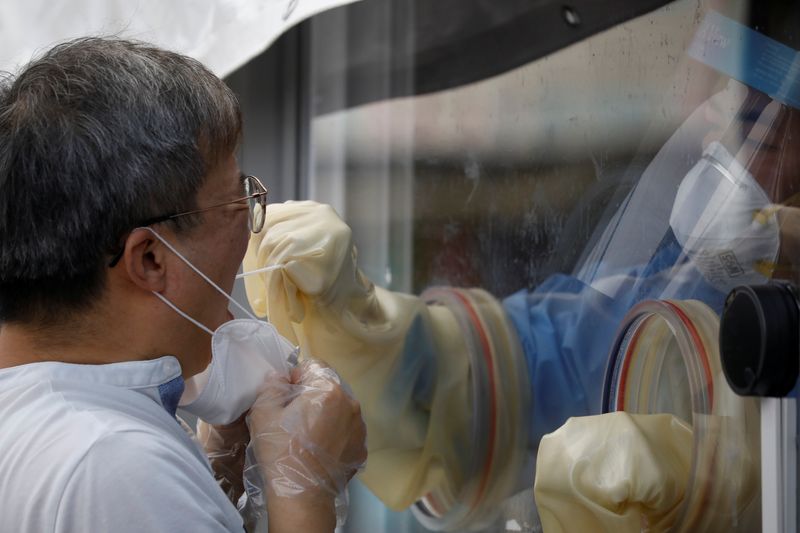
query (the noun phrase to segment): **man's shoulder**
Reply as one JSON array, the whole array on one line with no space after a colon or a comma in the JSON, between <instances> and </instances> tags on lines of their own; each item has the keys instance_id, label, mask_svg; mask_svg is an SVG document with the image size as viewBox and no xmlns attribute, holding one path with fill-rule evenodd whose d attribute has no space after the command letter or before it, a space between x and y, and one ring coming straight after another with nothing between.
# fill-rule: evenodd
<instances>
[{"instance_id":1,"label":"man's shoulder","mask_svg":"<svg viewBox=\"0 0 800 533\"><path fill-rule=\"evenodd\" d=\"M171 434L178 435L177 424L156 401L136 391L101 385L90 386L74 382L43 377L33 380L29 376L21 374L18 379L0 381L0 450L6 451L22 438L34 436L51 435L53 439L42 452L56 453L62 448L80 453L102 437L117 434L122 438L129 438L138 433L148 433L155 437Z\"/></svg>"},{"instance_id":2,"label":"man's shoulder","mask_svg":"<svg viewBox=\"0 0 800 533\"><path fill-rule=\"evenodd\" d=\"M150 483L157 480L159 489L169 490L188 481L201 485L213 479L205 463L199 460L195 454L189 452L184 444L168 436L145 427L139 428L130 427L125 429L107 430L92 441L75 465L69 483L81 485L86 481L94 484L101 490L105 483L109 489L127 484Z\"/></svg>"},{"instance_id":3,"label":"man's shoulder","mask_svg":"<svg viewBox=\"0 0 800 533\"><path fill-rule=\"evenodd\" d=\"M56 531L85 531L102 529L118 531L242 531L242 525L238 513L219 488L204 464L167 439L155 438L150 433L133 431L115 431L106 434L95 442L77 465L65 487L56 513L58 517Z\"/></svg>"},{"instance_id":4,"label":"man's shoulder","mask_svg":"<svg viewBox=\"0 0 800 533\"><path fill-rule=\"evenodd\" d=\"M0 471L18 487L30 485L30 472L50 479L50 486L63 486L87 464L107 464L115 469L137 464L139 469L146 469L160 457L179 458L199 469L208 470L202 456L175 419L171 418L158 403L135 391L90 389L65 382L44 379L34 382L19 381L12 386L0 387ZM143 461L145 453L152 461Z\"/></svg>"},{"instance_id":5,"label":"man's shoulder","mask_svg":"<svg viewBox=\"0 0 800 533\"><path fill-rule=\"evenodd\" d=\"M4 474L0 482L0 531L6 531L5 526L26 526L15 530L90 531L96 530L135 531L184 530L183 524L173 522L173 516L187 515L194 531L237 530L238 515L217 486L201 453L178 423L155 401L135 391L89 390L84 387L44 380L35 382L18 382L13 386L0 388L0 469Z\"/></svg>"}]
</instances>

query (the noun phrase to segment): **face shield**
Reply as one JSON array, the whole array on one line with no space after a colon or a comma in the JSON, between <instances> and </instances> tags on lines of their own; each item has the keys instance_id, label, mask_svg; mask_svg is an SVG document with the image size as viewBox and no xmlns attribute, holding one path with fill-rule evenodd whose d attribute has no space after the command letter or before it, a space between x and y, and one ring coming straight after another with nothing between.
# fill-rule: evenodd
<instances>
[{"instance_id":1,"label":"face shield","mask_svg":"<svg viewBox=\"0 0 800 533\"><path fill-rule=\"evenodd\" d=\"M704 137L702 157L689 171L679 186L670 216L670 227L686 255L713 287L724 293L739 285L766 282L776 274L785 275L792 271L791 259L781 254L781 242L796 240L790 231L781 231L781 223L797 202L798 181L794 171L797 161L797 103L796 70L793 66L795 51L714 11L709 11L688 51L691 57L731 77L729 85L739 85L740 102L730 118L720 113L712 98L703 107L712 127Z\"/></svg>"},{"instance_id":2,"label":"face shield","mask_svg":"<svg viewBox=\"0 0 800 533\"><path fill-rule=\"evenodd\" d=\"M576 269L579 278L612 298L639 286L658 269L665 279L660 297L681 297L699 288L686 280L697 277L719 293L710 305L720 311L723 296L736 285L794 277L795 221L800 183L794 172L798 162L798 108L800 92L794 50L716 11L708 10L687 49L687 72L694 71L684 102L699 101L647 165L618 210L609 216L603 232L583 255ZM637 265L654 264L660 252L672 243L680 256L664 261L645 275L630 273ZM680 71L672 83L679 83Z\"/></svg>"},{"instance_id":3,"label":"face shield","mask_svg":"<svg viewBox=\"0 0 800 533\"><path fill-rule=\"evenodd\" d=\"M655 156L617 215L616 232L607 228L605 256L594 256L595 271L584 270L595 287L618 299L633 291L658 298L636 301L624 317L611 348L604 386L603 412L622 411L641 414L668 413L692 425L692 476L680 509L679 530L720 530L758 520L760 417L758 402L737 394L765 391L787 393L797 381L797 292L791 287L771 280L793 279L797 233L791 221L798 206L797 147L798 78L795 63L796 51L717 12L709 10L700 24L687 53L697 66L713 70L725 85L697 106ZM635 271L633 265L645 262L652 268L661 256L670 258L654 268ZM669 210L663 226L651 220ZM615 274L634 271L636 277ZM711 501L716 513L706 512Z\"/></svg>"}]
</instances>

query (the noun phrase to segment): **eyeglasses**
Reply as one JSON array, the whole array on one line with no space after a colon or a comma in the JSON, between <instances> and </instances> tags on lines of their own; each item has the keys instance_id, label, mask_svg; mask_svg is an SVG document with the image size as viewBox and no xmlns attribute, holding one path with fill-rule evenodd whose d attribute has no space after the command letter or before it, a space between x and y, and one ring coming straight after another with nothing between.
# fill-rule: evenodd
<instances>
[{"instance_id":1,"label":"eyeglasses","mask_svg":"<svg viewBox=\"0 0 800 533\"><path fill-rule=\"evenodd\" d=\"M243 179L245 196L243 197L199 209L167 215L160 216L149 219L138 225L141 226L146 226L171 220L179 217L201 213L209 210L236 203L248 202L250 213L248 221L248 226L251 232L258 233L263 229L264 221L264 214L267 201L268 190L260 181L257 177L250 175L243 175Z\"/></svg>"},{"instance_id":2,"label":"eyeglasses","mask_svg":"<svg viewBox=\"0 0 800 533\"><path fill-rule=\"evenodd\" d=\"M248 228L253 233L258 233L263 229L265 217L265 210L267 202L268 189L262 184L258 178L252 175L242 175L245 196L232 200L194 210L160 216L145 220L135 225L139 227L148 226L181 217L200 213L231 204L247 202L249 207ZM122 257L124 250L124 246L113 258L108 267L114 267Z\"/></svg>"}]
</instances>

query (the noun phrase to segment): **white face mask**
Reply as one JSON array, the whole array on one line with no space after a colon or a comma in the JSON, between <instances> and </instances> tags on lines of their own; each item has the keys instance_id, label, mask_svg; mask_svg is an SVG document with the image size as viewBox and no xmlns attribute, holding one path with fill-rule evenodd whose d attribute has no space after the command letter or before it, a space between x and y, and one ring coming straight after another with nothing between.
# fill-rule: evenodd
<instances>
[{"instance_id":1,"label":"white face mask","mask_svg":"<svg viewBox=\"0 0 800 533\"><path fill-rule=\"evenodd\" d=\"M691 260L711 285L724 293L739 285L764 283L770 278L776 262L780 244L779 227L776 215L778 206L774 205L749 171L718 142L709 145L700 161L689 171L679 187L670 217L670 224L677 240Z\"/></svg>"},{"instance_id":2,"label":"white face mask","mask_svg":"<svg viewBox=\"0 0 800 533\"><path fill-rule=\"evenodd\" d=\"M286 376L296 361L298 349L278 333L274 326L256 318L199 270L152 228L144 228L152 233L196 273L250 318L227 321L213 331L185 313L161 294L153 292L156 296L179 314L212 336L212 361L205 370L186 381L184 391L179 403L181 408L211 424L228 424L236 420L252 406L265 379L271 372Z\"/></svg>"}]
</instances>

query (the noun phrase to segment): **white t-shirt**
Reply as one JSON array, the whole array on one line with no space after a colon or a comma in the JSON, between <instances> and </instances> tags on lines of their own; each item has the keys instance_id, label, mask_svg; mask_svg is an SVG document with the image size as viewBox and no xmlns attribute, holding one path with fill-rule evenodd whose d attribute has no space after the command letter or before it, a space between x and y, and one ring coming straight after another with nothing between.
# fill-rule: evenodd
<instances>
[{"instance_id":1,"label":"white t-shirt","mask_svg":"<svg viewBox=\"0 0 800 533\"><path fill-rule=\"evenodd\" d=\"M93 533L98 532L196 532L243 531L242 518L215 481L204 453L175 420L174 410L183 387L179 363L174 357L166 356L156 360L99 365L80 365L51 362L36 363L0 370L0 531Z\"/></svg>"}]
</instances>

